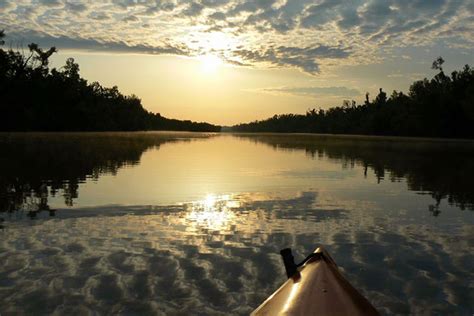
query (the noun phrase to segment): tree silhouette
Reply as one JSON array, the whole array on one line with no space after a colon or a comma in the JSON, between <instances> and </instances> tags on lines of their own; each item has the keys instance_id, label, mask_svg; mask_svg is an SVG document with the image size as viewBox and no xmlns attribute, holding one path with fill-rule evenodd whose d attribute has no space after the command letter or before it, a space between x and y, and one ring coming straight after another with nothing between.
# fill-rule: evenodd
<instances>
[{"instance_id":1,"label":"tree silhouette","mask_svg":"<svg viewBox=\"0 0 474 316\"><path fill-rule=\"evenodd\" d=\"M385 104L387 100L387 95L380 87L379 92L379 94L377 96L375 100L375 104L380 105Z\"/></svg>"},{"instance_id":2,"label":"tree silhouette","mask_svg":"<svg viewBox=\"0 0 474 316\"><path fill-rule=\"evenodd\" d=\"M64 67L63 66L64 71L63 72L66 77L77 81L80 79L80 73L79 75L80 68L78 64L76 63L75 62L74 58L68 58ZM95 84L97 85L98 83L96 82Z\"/></svg>"},{"instance_id":3,"label":"tree silhouette","mask_svg":"<svg viewBox=\"0 0 474 316\"><path fill-rule=\"evenodd\" d=\"M0 106L0 130L7 131L97 131L122 130L126 131L147 130L179 130L215 132L220 131L220 127L210 124L176 120L166 118L156 113L151 113L144 109L139 98L135 95L125 96L119 91L118 87L106 88L95 82L90 84L80 76L80 68L73 58L67 59L66 64L59 69L49 69L49 59L58 50L54 47L44 50L35 43L28 44L29 52L26 56L17 51L0 49L0 95L2 99ZM5 32L0 31L0 44L4 43Z\"/></svg>"},{"instance_id":4,"label":"tree silhouette","mask_svg":"<svg viewBox=\"0 0 474 316\"><path fill-rule=\"evenodd\" d=\"M440 71L431 80L425 79L413 83L410 87L408 95L395 91L387 98L387 93L380 89L379 93L373 101L369 101L369 93L365 93L365 104L349 106L349 102L344 102L343 106L331 108L327 110L308 110L306 115L285 114L281 115L276 115L266 120L237 125L232 127L233 131L244 132L294 132L317 133L352 134L435 137L462 138L474 138L474 70L468 64L461 70L453 72L450 77L445 75L442 67L445 60L441 56L433 62L432 68Z\"/></svg>"},{"instance_id":5,"label":"tree silhouette","mask_svg":"<svg viewBox=\"0 0 474 316\"><path fill-rule=\"evenodd\" d=\"M432 65L432 69L436 70L440 70L441 73L443 71L442 66L444 63L445 61L441 56L439 57L435 60L433 61Z\"/></svg>"},{"instance_id":6,"label":"tree silhouette","mask_svg":"<svg viewBox=\"0 0 474 316\"><path fill-rule=\"evenodd\" d=\"M35 61L39 61L41 67L47 67L49 63L49 58L50 58L52 54L57 52L57 49L54 47L52 47L48 50L46 52L41 49L36 43L32 43L28 45L29 51L30 49L31 54L27 61L28 61L32 56Z\"/></svg>"}]
</instances>

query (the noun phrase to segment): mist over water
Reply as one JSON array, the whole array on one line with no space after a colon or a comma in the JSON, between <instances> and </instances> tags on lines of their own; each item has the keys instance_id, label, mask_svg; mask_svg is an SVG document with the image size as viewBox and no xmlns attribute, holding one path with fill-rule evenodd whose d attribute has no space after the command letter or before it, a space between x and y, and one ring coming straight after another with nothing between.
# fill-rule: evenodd
<instances>
[{"instance_id":1,"label":"mist over water","mask_svg":"<svg viewBox=\"0 0 474 316\"><path fill-rule=\"evenodd\" d=\"M107 133L39 134L0 134L0 217L4 219L0 233L0 313L5 314L86 314L90 313L134 315L153 314L249 314L287 278L278 251L291 246L298 261L320 245L325 245L349 281L384 314L472 314L474 310L474 272L474 191L471 184L474 177L474 143L470 142L303 135L228 135L185 133Z\"/></svg>"}]
</instances>

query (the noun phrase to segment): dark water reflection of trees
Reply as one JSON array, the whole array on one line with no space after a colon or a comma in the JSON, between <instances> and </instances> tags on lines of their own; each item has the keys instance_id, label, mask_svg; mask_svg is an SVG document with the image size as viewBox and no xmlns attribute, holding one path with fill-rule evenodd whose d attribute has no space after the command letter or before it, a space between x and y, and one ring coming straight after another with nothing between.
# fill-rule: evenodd
<instances>
[{"instance_id":1,"label":"dark water reflection of trees","mask_svg":"<svg viewBox=\"0 0 474 316\"><path fill-rule=\"evenodd\" d=\"M175 133L171 134L149 133L57 133L53 134L37 133L27 133L23 134L0 134L0 146L2 154L0 158L0 212L12 212L22 209L26 209L30 217L35 217L40 211L47 211L54 216L54 212L48 205L48 197L60 194L64 197L64 204L71 207L78 196L79 184L89 179L97 180L101 175L108 174L115 175L119 169L125 166L137 165L140 161L142 155L146 150L159 147L167 142L188 141L196 138L207 137L206 134Z\"/></svg>"},{"instance_id":2,"label":"dark water reflection of trees","mask_svg":"<svg viewBox=\"0 0 474 316\"><path fill-rule=\"evenodd\" d=\"M435 215L441 200L447 199L449 203L457 206L462 209L474 210L474 191L472 185L474 178L474 141L448 141L429 139L415 139L343 136L270 134L239 134L238 136L255 142L269 145L276 149L289 150L304 150L314 158L326 158L333 161L338 161L345 167L363 166L367 176L367 170L372 170L379 182L386 178L391 181L406 180L409 190L429 193L435 201L432 210Z\"/></svg>"},{"instance_id":3,"label":"dark water reflection of trees","mask_svg":"<svg viewBox=\"0 0 474 316\"><path fill-rule=\"evenodd\" d=\"M64 197L65 205L71 206L78 195L79 184L89 179L96 179L105 174L116 174L121 167L139 164L142 155L146 150L159 147L168 142L185 141L210 136L205 134L104 133L50 134L33 133L29 134L0 134L0 212L13 212L21 209L26 210L29 216L34 217L41 211L54 215L55 211L48 206L48 197L60 194ZM253 135L247 134L237 136L259 143L267 144L278 150L304 150L315 159L319 157L339 162L345 167L359 165L364 167L365 171L372 170L379 181L386 178L395 181L406 179L409 190L427 192L434 198L435 203L432 207L432 213L437 215L439 202L444 199L463 209L474 209L474 191L471 184L474 174L474 142L456 142L401 140L362 137L298 135L274 135L265 134Z\"/></svg>"}]
</instances>

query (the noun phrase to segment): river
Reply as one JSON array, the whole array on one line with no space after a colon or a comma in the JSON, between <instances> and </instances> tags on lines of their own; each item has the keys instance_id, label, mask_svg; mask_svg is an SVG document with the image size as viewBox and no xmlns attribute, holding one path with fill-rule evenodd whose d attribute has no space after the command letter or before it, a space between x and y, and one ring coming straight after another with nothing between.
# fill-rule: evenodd
<instances>
[{"instance_id":1,"label":"river","mask_svg":"<svg viewBox=\"0 0 474 316\"><path fill-rule=\"evenodd\" d=\"M248 314L284 282L286 277L279 253L282 248L291 247L299 261L320 245L325 246L347 278L383 314L449 314L472 315L474 307L474 142L422 139L318 135L226 134L144 132L140 133L36 133L0 134L0 260L0 314L80 314L165 315L188 314L209 315Z\"/></svg>"}]
</instances>

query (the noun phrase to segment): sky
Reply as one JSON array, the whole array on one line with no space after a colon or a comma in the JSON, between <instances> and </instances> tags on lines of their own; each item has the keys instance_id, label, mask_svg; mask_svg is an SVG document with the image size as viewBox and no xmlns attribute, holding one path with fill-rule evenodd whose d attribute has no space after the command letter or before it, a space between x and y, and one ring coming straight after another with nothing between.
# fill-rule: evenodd
<instances>
[{"instance_id":1,"label":"sky","mask_svg":"<svg viewBox=\"0 0 474 316\"><path fill-rule=\"evenodd\" d=\"M261 119L284 113L304 113L307 109L337 106L347 99L362 102L367 91L373 98L381 87L390 94L392 90L408 92L411 82L435 75L430 63L440 55L446 60L444 69L449 72L467 64L474 65L474 1L470 0L312 0L113 0L109 1L27 0L0 0L0 29L5 29L7 46L17 48L35 42L46 48L54 45L60 52L52 57L52 67L61 67L67 58L72 57L79 63L82 76L90 82L97 81L108 87L117 85L122 93L139 95L146 109L168 117L229 125Z\"/></svg>"}]
</instances>

